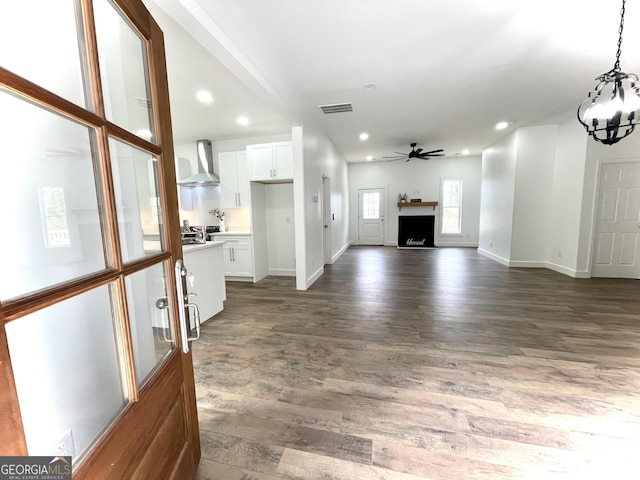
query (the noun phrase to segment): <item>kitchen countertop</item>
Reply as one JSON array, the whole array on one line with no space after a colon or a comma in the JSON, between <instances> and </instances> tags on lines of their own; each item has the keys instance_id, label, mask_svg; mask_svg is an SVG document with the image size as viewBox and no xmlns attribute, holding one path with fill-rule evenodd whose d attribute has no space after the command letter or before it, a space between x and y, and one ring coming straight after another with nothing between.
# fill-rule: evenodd
<instances>
[{"instance_id":1,"label":"kitchen countertop","mask_svg":"<svg viewBox=\"0 0 640 480\"><path fill-rule=\"evenodd\" d=\"M211 233L211 235L216 236L250 236L252 232L244 231L228 231L224 232L215 232Z\"/></svg>"},{"instance_id":2,"label":"kitchen countertop","mask_svg":"<svg viewBox=\"0 0 640 480\"><path fill-rule=\"evenodd\" d=\"M204 244L193 244L183 245L183 252L187 252L209 248L223 245L226 242L222 241L209 241Z\"/></svg>"}]
</instances>

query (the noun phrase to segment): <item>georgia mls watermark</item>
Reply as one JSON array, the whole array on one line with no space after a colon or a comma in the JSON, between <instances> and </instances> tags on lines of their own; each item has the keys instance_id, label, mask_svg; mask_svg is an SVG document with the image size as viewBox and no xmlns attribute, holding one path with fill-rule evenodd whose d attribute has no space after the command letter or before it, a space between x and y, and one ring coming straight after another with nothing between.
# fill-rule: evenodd
<instances>
[{"instance_id":1,"label":"georgia mls watermark","mask_svg":"<svg viewBox=\"0 0 640 480\"><path fill-rule=\"evenodd\" d=\"M0 480L72 480L72 463L71 456L6 456L0 458Z\"/></svg>"}]
</instances>

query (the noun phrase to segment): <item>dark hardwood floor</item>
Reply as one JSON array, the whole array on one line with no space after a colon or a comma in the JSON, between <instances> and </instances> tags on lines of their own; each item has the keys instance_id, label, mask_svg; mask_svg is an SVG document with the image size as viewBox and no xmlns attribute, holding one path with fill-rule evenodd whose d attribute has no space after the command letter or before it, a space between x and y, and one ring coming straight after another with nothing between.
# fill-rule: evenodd
<instances>
[{"instance_id":1,"label":"dark hardwood floor","mask_svg":"<svg viewBox=\"0 0 640 480\"><path fill-rule=\"evenodd\" d=\"M403 250L387 247L351 247L307 292L294 291L294 278L270 277L256 284L227 282L228 298L223 312L204 324L201 341L193 343L203 458L196 478L223 480L280 479L449 479L581 479L640 479L640 281L601 279L578 280L544 269L509 269L480 255L473 249Z\"/></svg>"}]
</instances>

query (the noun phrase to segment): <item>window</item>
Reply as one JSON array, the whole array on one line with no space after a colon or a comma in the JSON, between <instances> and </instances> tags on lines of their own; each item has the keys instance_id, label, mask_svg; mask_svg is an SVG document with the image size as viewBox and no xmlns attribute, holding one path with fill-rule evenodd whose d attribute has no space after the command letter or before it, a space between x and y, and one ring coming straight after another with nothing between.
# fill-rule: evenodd
<instances>
[{"instance_id":1,"label":"window","mask_svg":"<svg viewBox=\"0 0 640 480\"><path fill-rule=\"evenodd\" d=\"M62 187L41 187L39 190L41 204L41 208L45 233L45 243L47 247L53 247L66 246L70 245L70 241L65 201L64 190Z\"/></svg>"},{"instance_id":2,"label":"window","mask_svg":"<svg viewBox=\"0 0 640 480\"><path fill-rule=\"evenodd\" d=\"M368 192L363 194L363 219L380 219L380 192Z\"/></svg>"},{"instance_id":3,"label":"window","mask_svg":"<svg viewBox=\"0 0 640 480\"><path fill-rule=\"evenodd\" d=\"M461 234L461 214L462 192L462 179L449 179L442 181L442 209L441 234Z\"/></svg>"}]
</instances>

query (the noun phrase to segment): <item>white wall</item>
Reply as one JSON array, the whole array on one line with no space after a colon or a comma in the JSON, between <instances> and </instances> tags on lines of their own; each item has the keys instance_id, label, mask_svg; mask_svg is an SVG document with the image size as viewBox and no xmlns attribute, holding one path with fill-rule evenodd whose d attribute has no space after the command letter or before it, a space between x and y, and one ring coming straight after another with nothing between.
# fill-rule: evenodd
<instances>
[{"instance_id":1,"label":"white wall","mask_svg":"<svg viewBox=\"0 0 640 480\"><path fill-rule=\"evenodd\" d=\"M433 158L426 161L415 159L408 162L378 162L349 164L349 231L351 244L358 244L358 190L370 188L385 188L384 212L385 216L384 232L386 245L397 245L398 225L398 215L431 215L435 212L432 207L406 207L399 211L397 205L399 193L407 193L407 199L420 198L424 202L433 201L441 202L441 179L460 178L463 182L462 228L462 236L440 236L440 208L436 207L435 245L440 246L478 246L481 175L481 157L471 156L469 157L453 157Z\"/></svg>"},{"instance_id":2,"label":"white wall","mask_svg":"<svg viewBox=\"0 0 640 480\"><path fill-rule=\"evenodd\" d=\"M553 193L553 180L557 135L557 125L520 128L517 134L517 154L515 178L515 189L510 262L514 265L544 267L548 257L548 245L551 205Z\"/></svg>"},{"instance_id":3,"label":"white wall","mask_svg":"<svg viewBox=\"0 0 640 480\"><path fill-rule=\"evenodd\" d=\"M573 276L585 276L586 270L578 272L577 265L583 190L586 151L588 138L584 129L573 117L558 126L558 132L556 150L556 159L553 171L554 178L553 182L554 186L549 214L550 219L548 245L548 268Z\"/></svg>"},{"instance_id":4,"label":"white wall","mask_svg":"<svg viewBox=\"0 0 640 480\"><path fill-rule=\"evenodd\" d=\"M515 189L516 154L517 144L517 133L513 133L483 151L482 162L482 179L481 206L479 236L479 251L503 263L509 262L511 254L512 227Z\"/></svg>"},{"instance_id":5,"label":"white wall","mask_svg":"<svg viewBox=\"0 0 640 480\"><path fill-rule=\"evenodd\" d=\"M265 201L268 254L268 267L269 275L276 275L295 276L295 230L293 199L293 183L285 184L271 184L265 185Z\"/></svg>"},{"instance_id":6,"label":"white wall","mask_svg":"<svg viewBox=\"0 0 640 480\"><path fill-rule=\"evenodd\" d=\"M324 133L310 125L293 128L294 163L294 197L295 207L297 288L305 290L324 272L323 231L322 206L320 200L322 193L322 175L330 178L332 214L336 217L332 222L331 231L332 256L334 260L348 247L349 189L347 164Z\"/></svg>"}]
</instances>

